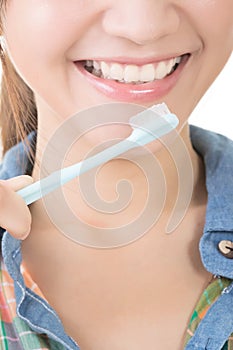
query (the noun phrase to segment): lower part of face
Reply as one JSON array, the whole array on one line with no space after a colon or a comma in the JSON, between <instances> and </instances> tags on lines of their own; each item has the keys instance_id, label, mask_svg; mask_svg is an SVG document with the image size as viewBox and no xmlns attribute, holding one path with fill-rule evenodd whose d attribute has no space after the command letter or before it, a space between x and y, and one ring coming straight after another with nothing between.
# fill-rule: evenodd
<instances>
[{"instance_id":1,"label":"lower part of face","mask_svg":"<svg viewBox=\"0 0 233 350\"><path fill-rule=\"evenodd\" d=\"M34 92L41 117L46 116L48 129L54 129L54 123L60 123L81 110L102 104L119 102L138 104L145 107L161 102L166 102L169 107L180 119L180 131L185 124L191 112L204 93L222 69L231 53L233 46L233 4L232 0L219 0L174 0L168 1L146 0L130 1L96 0L36 0L12 0L8 3L5 22L5 35L7 51L18 72ZM114 127L107 134L118 137L125 136L123 129ZM59 116L59 121L49 117L55 114ZM102 138L104 134L100 132L96 137Z\"/></svg>"}]
</instances>

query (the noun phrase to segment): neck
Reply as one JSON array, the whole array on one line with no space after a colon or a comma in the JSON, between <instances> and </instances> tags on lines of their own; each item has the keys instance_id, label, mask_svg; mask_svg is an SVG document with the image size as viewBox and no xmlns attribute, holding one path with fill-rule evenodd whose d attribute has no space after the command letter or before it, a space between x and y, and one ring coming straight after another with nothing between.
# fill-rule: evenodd
<instances>
[{"instance_id":1,"label":"neck","mask_svg":"<svg viewBox=\"0 0 233 350\"><path fill-rule=\"evenodd\" d=\"M164 142L169 147L159 147L155 150L148 147L146 153L134 159L134 163L130 161L135 154L129 154L129 160L118 158L105 163L98 172L94 169L76 179L69 182L62 187L64 198L70 209L83 223L99 228L110 228L125 225L139 216L149 199L153 196L153 212L163 213L169 216L178 202L177 212L200 205L204 199L203 191L205 187L204 178L204 166L201 158L193 149L189 135L189 127L187 123L180 132L180 136L169 143ZM34 218L34 227L43 230L52 229L53 225L49 217L49 210L43 206L42 199L31 205L30 209ZM42 166L42 155L46 147L46 137L41 137L40 129L38 129L36 159L32 175L35 181L39 180ZM73 148L61 167L68 166L82 160L89 149L88 144L83 141ZM57 190L50 194L59 211L59 203L56 198ZM61 218L65 223L65 216ZM176 200L179 193L179 201ZM48 131L47 135L52 134ZM126 180L120 183L122 179Z\"/></svg>"},{"instance_id":2,"label":"neck","mask_svg":"<svg viewBox=\"0 0 233 350\"><path fill-rule=\"evenodd\" d=\"M65 286L65 290L74 290L74 296L78 289L82 293L96 288L100 285L99 281L118 281L121 275L124 281L128 281L129 277L133 273L139 285L144 285L139 277L151 270L156 278L172 276L177 276L177 270L193 277L193 273L203 271L198 249L195 249L202 233L205 214L206 195L204 166L202 160L193 149L190 142L188 125L186 125L181 134L183 140L190 159L193 171L193 182L190 190L192 197L186 212L182 212L185 217L172 235L164 235L168 219L173 211L178 191L186 195L184 181L178 182L177 166L183 181L187 170L187 160L177 144L173 144L172 150L176 157L175 165L171 155L163 150L156 153L156 158L159 162L161 169L153 174L152 182L154 200L153 205L149 207L148 216L152 216L157 212L155 225L141 239L117 249L97 249L74 242L66 237L70 227L65 212L60 212L60 205L56 198L56 190L53 195L51 204L59 214L55 223L50 214L50 208L44 205L43 200L38 200L30 206L32 217L32 226L31 233L22 245L23 259L33 279L40 287L45 296L53 300L57 286ZM94 227L94 234L100 228L119 227L125 226L140 213L147 200L148 185L142 172L135 166L126 161L116 159L106 164L97 177L95 187L97 192L105 201L107 210L111 202L106 202L116 199L115 187L118 180L124 178L132 184L135 193L129 202L130 195L125 191L119 191L122 196L126 193L129 205L115 213L98 212L86 204L80 193L80 187L89 190L90 182L87 173L84 177L87 181L80 185L80 181L72 181L63 187L64 198L70 209L80 220ZM40 168L35 164L32 175L35 180L39 178ZM43 149L43 139L39 137L37 141L37 150ZM178 214L183 210L181 201L176 210ZM166 187L161 187L161 170L163 174L162 178L166 183ZM62 231L59 224L65 225L65 235L60 235ZM37 151L37 164L41 161ZM88 289L86 282L91 283ZM96 237L101 240L101 234ZM58 265L61 270L58 275ZM80 232L78 226L75 231ZM162 211L159 206L163 204ZM121 282L120 287L126 282ZM59 299L57 305L61 304Z\"/></svg>"}]
</instances>

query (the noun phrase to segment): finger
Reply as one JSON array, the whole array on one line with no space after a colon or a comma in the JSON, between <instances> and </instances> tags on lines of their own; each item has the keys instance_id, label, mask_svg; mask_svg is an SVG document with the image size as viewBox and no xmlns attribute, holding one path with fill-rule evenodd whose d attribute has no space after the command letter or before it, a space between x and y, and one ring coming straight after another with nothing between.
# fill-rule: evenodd
<instances>
[{"instance_id":1,"label":"finger","mask_svg":"<svg viewBox=\"0 0 233 350\"><path fill-rule=\"evenodd\" d=\"M22 197L16 193L4 182L0 181L0 226L6 230L14 237L18 239L22 239L26 238L30 231L31 227L31 222L32 220L30 211L28 207Z\"/></svg>"},{"instance_id":2,"label":"finger","mask_svg":"<svg viewBox=\"0 0 233 350\"><path fill-rule=\"evenodd\" d=\"M27 175L21 175L5 180L3 180L6 184L8 186L14 190L14 191L18 191L18 190L27 186L33 183L33 178L31 176Z\"/></svg>"}]
</instances>

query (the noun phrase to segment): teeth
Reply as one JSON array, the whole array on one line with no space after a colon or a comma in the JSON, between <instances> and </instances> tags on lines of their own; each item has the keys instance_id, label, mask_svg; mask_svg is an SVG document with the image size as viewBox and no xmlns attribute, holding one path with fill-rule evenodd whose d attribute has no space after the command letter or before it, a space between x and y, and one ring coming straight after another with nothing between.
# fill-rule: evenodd
<instances>
[{"instance_id":1,"label":"teeth","mask_svg":"<svg viewBox=\"0 0 233 350\"><path fill-rule=\"evenodd\" d=\"M93 67L92 74L97 75L95 76L101 77L102 73L101 71L101 67L99 62L94 61L93 63Z\"/></svg>"},{"instance_id":2,"label":"teeth","mask_svg":"<svg viewBox=\"0 0 233 350\"><path fill-rule=\"evenodd\" d=\"M98 71L98 70L102 70L101 69L100 63L96 61L91 61L95 63L93 63L94 69Z\"/></svg>"},{"instance_id":3,"label":"teeth","mask_svg":"<svg viewBox=\"0 0 233 350\"><path fill-rule=\"evenodd\" d=\"M86 66L88 67L92 67L93 65L93 61L89 60L86 61Z\"/></svg>"},{"instance_id":4,"label":"teeth","mask_svg":"<svg viewBox=\"0 0 233 350\"><path fill-rule=\"evenodd\" d=\"M156 79L163 79L167 74L167 66L164 62L160 62L157 67L156 69L155 76Z\"/></svg>"},{"instance_id":5,"label":"teeth","mask_svg":"<svg viewBox=\"0 0 233 350\"><path fill-rule=\"evenodd\" d=\"M124 81L128 83L133 82L137 82L139 79L139 67L135 65L126 65L124 72Z\"/></svg>"},{"instance_id":6,"label":"teeth","mask_svg":"<svg viewBox=\"0 0 233 350\"><path fill-rule=\"evenodd\" d=\"M85 66L90 69L90 66L92 69L92 74L101 77L127 83L143 83L150 82L156 80L160 80L164 78L172 72L175 66L181 62L181 57L177 57L172 59L153 64L147 64L142 66L121 64L117 63L107 63L103 61L100 62L96 61L86 60Z\"/></svg>"},{"instance_id":7,"label":"teeth","mask_svg":"<svg viewBox=\"0 0 233 350\"><path fill-rule=\"evenodd\" d=\"M167 65L167 69L170 73L171 72L173 67L174 67L176 63L175 60L177 59L170 59Z\"/></svg>"},{"instance_id":8,"label":"teeth","mask_svg":"<svg viewBox=\"0 0 233 350\"><path fill-rule=\"evenodd\" d=\"M142 66L139 78L140 81L146 82L153 81L155 78L155 72L154 65L152 64L149 64Z\"/></svg>"},{"instance_id":9,"label":"teeth","mask_svg":"<svg viewBox=\"0 0 233 350\"><path fill-rule=\"evenodd\" d=\"M104 62L101 62L101 67L102 73L104 78L108 78L110 72L110 68L108 64Z\"/></svg>"},{"instance_id":10,"label":"teeth","mask_svg":"<svg viewBox=\"0 0 233 350\"><path fill-rule=\"evenodd\" d=\"M115 63L111 65L110 71L110 75L112 79L119 80L119 81L124 79L124 68L119 64Z\"/></svg>"},{"instance_id":11,"label":"teeth","mask_svg":"<svg viewBox=\"0 0 233 350\"><path fill-rule=\"evenodd\" d=\"M178 63L178 65L181 61L181 57L177 57L176 59L175 57L175 63Z\"/></svg>"}]
</instances>

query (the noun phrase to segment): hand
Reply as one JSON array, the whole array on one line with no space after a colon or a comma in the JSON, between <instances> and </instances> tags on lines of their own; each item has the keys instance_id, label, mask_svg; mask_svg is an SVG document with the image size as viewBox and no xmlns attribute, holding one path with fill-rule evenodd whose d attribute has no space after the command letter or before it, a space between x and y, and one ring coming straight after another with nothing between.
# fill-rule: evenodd
<instances>
[{"instance_id":1,"label":"hand","mask_svg":"<svg viewBox=\"0 0 233 350\"><path fill-rule=\"evenodd\" d=\"M0 226L9 232L15 238L23 240L29 235L31 227L31 222L32 220L30 211L28 207L22 197L15 192L22 188L33 183L33 177L26 175L22 175L6 180L0 180Z\"/></svg>"}]
</instances>

